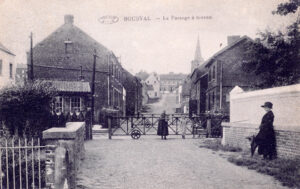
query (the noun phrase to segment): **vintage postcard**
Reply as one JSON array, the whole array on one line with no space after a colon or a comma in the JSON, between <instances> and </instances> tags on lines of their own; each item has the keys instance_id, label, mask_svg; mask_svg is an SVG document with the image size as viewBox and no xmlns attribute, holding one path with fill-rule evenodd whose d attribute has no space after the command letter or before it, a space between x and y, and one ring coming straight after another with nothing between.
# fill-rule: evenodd
<instances>
[{"instance_id":1,"label":"vintage postcard","mask_svg":"<svg viewBox=\"0 0 300 189\"><path fill-rule=\"evenodd\" d=\"M271 188L300 188L300 41L300 26L299 0L151 0L47 0L0 0L0 189L32 188L53 189L130 189Z\"/></svg>"}]
</instances>

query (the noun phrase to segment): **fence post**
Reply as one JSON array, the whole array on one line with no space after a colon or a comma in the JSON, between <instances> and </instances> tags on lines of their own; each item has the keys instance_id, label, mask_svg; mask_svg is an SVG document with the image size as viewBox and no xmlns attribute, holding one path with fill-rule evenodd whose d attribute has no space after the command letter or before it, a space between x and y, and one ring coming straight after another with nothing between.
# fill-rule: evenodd
<instances>
[{"instance_id":1,"label":"fence post","mask_svg":"<svg viewBox=\"0 0 300 189\"><path fill-rule=\"evenodd\" d=\"M55 152L56 146L54 145L46 145L46 186L47 188L54 189L55 179Z\"/></svg>"}]
</instances>

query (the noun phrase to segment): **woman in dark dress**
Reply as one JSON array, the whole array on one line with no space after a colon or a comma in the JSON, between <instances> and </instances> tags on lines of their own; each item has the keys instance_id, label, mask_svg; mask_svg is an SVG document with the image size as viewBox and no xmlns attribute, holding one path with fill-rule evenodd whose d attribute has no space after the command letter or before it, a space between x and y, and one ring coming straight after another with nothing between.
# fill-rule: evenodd
<instances>
[{"instance_id":1,"label":"woman in dark dress","mask_svg":"<svg viewBox=\"0 0 300 189\"><path fill-rule=\"evenodd\" d=\"M168 123L166 119L166 115L165 110L161 115L160 120L159 118L158 126L157 135L161 136L162 141L164 138L164 140L168 139L165 137L168 136L169 132L168 131Z\"/></svg>"},{"instance_id":2,"label":"woman in dark dress","mask_svg":"<svg viewBox=\"0 0 300 189\"><path fill-rule=\"evenodd\" d=\"M274 115L272 111L272 106L274 105L270 102L265 102L265 104L261 106L265 109L266 113L263 117L259 128L259 132L256 137L255 140L258 146L258 154L263 155L264 159L265 159L269 158L270 160L276 157L276 141L274 128L273 123L274 119Z\"/></svg>"}]
</instances>

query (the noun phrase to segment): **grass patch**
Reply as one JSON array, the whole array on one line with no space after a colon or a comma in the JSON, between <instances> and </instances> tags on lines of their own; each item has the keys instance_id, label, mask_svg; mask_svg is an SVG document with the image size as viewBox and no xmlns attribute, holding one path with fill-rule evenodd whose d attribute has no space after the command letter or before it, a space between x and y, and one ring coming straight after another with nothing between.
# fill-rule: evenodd
<instances>
[{"instance_id":1,"label":"grass patch","mask_svg":"<svg viewBox=\"0 0 300 189\"><path fill-rule=\"evenodd\" d=\"M251 170L255 170L260 173L272 176L277 180L281 182L283 186L294 188L300 188L300 159L296 160L278 158L272 161L268 160L263 160L262 157L256 154L252 158L249 151L244 151L240 148L233 147L229 146L223 146L221 143L221 139L207 139L201 143L200 148L206 148L210 149L214 151L235 152L240 152L238 153L231 153L227 159L229 162L233 163L238 166L244 166Z\"/></svg>"},{"instance_id":2,"label":"grass patch","mask_svg":"<svg viewBox=\"0 0 300 189\"><path fill-rule=\"evenodd\" d=\"M258 156L250 157L250 154L246 155L246 154L243 155L238 157L236 156L232 156L228 158L228 161L233 163L239 166L245 166L249 169L252 169L257 171L258 172L272 176L277 180L279 181L285 186L296 188L300 188L300 160L283 159L279 159L279 158L271 161L260 159L262 158Z\"/></svg>"},{"instance_id":3,"label":"grass patch","mask_svg":"<svg viewBox=\"0 0 300 189\"><path fill-rule=\"evenodd\" d=\"M218 151L233 152L241 152L242 150L241 148L229 146L227 145L223 146L220 139L208 139L210 140L206 140L198 147L202 148L206 148L210 149L214 151Z\"/></svg>"}]
</instances>

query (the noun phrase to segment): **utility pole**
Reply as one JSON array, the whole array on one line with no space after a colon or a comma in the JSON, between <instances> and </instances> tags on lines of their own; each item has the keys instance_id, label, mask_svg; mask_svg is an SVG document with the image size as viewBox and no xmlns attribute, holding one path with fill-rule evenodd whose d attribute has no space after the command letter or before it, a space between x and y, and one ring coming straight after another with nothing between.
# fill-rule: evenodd
<instances>
[{"instance_id":1,"label":"utility pole","mask_svg":"<svg viewBox=\"0 0 300 189\"><path fill-rule=\"evenodd\" d=\"M28 77L31 82L33 82L34 78L33 65L33 35L31 31L30 38L30 64L29 77Z\"/></svg>"},{"instance_id":2,"label":"utility pole","mask_svg":"<svg viewBox=\"0 0 300 189\"><path fill-rule=\"evenodd\" d=\"M110 106L110 54L107 55L107 59L108 73L108 80L107 78L108 84L108 106Z\"/></svg>"},{"instance_id":3,"label":"utility pole","mask_svg":"<svg viewBox=\"0 0 300 189\"><path fill-rule=\"evenodd\" d=\"M96 50L95 48L94 53L93 58L94 56L93 66L92 81L92 85L91 89L92 95L92 102L91 106L92 116L92 126L94 123L94 104L95 88L95 79L96 63L96 59L97 57Z\"/></svg>"}]
</instances>

